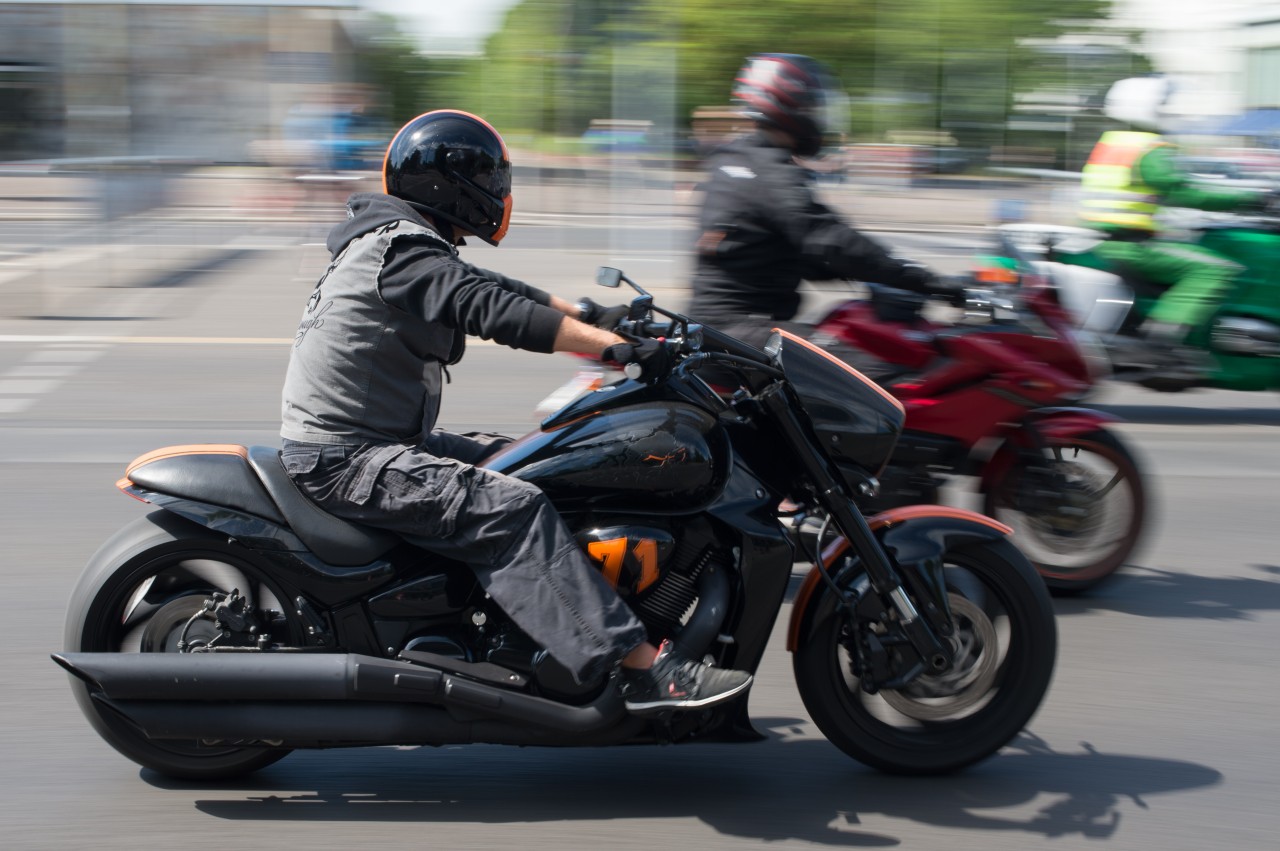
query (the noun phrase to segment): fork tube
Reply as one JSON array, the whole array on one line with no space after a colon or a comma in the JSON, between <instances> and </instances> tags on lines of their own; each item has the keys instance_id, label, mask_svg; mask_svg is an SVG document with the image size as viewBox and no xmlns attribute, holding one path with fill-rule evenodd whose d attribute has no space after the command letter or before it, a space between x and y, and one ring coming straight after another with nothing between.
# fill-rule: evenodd
<instances>
[{"instance_id":1,"label":"fork tube","mask_svg":"<svg viewBox=\"0 0 1280 851\"><path fill-rule=\"evenodd\" d=\"M914 648L929 667L939 671L949 663L949 655L925 620L920 615L903 588L894 565L876 539L865 518L847 493L842 483L834 476L826 459L821 456L796 416L790 400L785 398L782 386L776 384L757 397L779 425L809 477L817 486L820 500L845 535L854 553L866 568L872 588L897 611L902 625Z\"/></svg>"}]
</instances>

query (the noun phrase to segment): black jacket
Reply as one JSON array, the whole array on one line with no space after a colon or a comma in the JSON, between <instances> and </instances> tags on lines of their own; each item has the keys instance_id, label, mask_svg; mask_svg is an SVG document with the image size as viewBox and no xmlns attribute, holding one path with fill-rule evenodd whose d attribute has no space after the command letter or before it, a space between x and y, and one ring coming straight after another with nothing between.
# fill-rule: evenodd
<instances>
[{"instance_id":1,"label":"black jacket","mask_svg":"<svg viewBox=\"0 0 1280 851\"><path fill-rule=\"evenodd\" d=\"M845 224L837 214L814 198L809 173L794 161L791 151L773 145L763 134L755 133L730 142L711 155L700 222L690 315L709 324L725 325L753 318L788 320L797 314L800 304L799 285L802 280L856 279L920 291L928 276L890 255L884 247Z\"/></svg>"},{"instance_id":2,"label":"black jacket","mask_svg":"<svg viewBox=\"0 0 1280 851\"><path fill-rule=\"evenodd\" d=\"M465 263L455 250L438 240L401 237L391 242L377 284L382 299L389 305L429 321L436 321L461 333L453 345L462 347L461 334L491 339L515 348L550 353L563 314L549 307L548 293L507 276ZM325 244L335 258L353 239L402 219L434 230L438 228L401 199L381 194L363 193L352 196L348 202L348 219L332 228ZM453 362L462 354L459 347L449 362ZM443 235L445 240L453 239L450 228Z\"/></svg>"}]
</instances>

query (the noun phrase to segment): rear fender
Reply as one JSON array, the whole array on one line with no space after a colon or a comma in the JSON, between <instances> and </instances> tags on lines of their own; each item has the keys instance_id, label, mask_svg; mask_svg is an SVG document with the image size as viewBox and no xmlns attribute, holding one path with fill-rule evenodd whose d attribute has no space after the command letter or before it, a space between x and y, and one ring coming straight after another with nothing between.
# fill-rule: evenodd
<instances>
[{"instance_id":1,"label":"rear fender","mask_svg":"<svg viewBox=\"0 0 1280 851\"><path fill-rule=\"evenodd\" d=\"M156 510L125 525L99 547L87 562L75 586L68 609L64 636L66 650L79 651L84 615L100 588L112 574L144 552L183 541L198 542L200 546L210 548L230 548L227 537L181 517L162 510Z\"/></svg>"},{"instance_id":2,"label":"rear fender","mask_svg":"<svg viewBox=\"0 0 1280 851\"><path fill-rule=\"evenodd\" d=\"M1064 444L1090 433L1105 429L1108 425L1121 422L1121 418L1089 408L1077 407L1053 407L1034 410L1020 423L1005 433L1003 442L982 469L980 486L981 492L986 492L1003 478L1016 460L1019 451Z\"/></svg>"},{"instance_id":3,"label":"rear fender","mask_svg":"<svg viewBox=\"0 0 1280 851\"><path fill-rule=\"evenodd\" d=\"M949 609L941 571L942 557L949 550L968 543L1001 539L1012 534L1011 528L988 517L969 510L935 505L922 505L891 509L868 518L869 527L902 576L904 582L917 598L924 597L922 611L945 616ZM808 635L823 583L821 570L816 565L804 578L795 598L788 631L787 650L795 652ZM848 541L842 537L832 542L821 554L822 568L830 571L849 548Z\"/></svg>"}]
</instances>

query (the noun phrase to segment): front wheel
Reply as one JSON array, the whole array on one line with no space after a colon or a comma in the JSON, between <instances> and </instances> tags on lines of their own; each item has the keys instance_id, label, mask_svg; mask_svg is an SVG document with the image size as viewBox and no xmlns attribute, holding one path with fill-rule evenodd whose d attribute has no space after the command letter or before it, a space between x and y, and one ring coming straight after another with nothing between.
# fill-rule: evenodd
<instances>
[{"instance_id":1,"label":"front wheel","mask_svg":"<svg viewBox=\"0 0 1280 851\"><path fill-rule=\"evenodd\" d=\"M1119 569L1132 554L1141 537L1147 509L1147 496L1134 454L1113 434L1100 429L1050 445L1046 458L1018 457L985 490L983 512L1014 528L1019 547L1030 557L1052 592L1079 593L1099 583Z\"/></svg>"},{"instance_id":2,"label":"front wheel","mask_svg":"<svg viewBox=\"0 0 1280 851\"><path fill-rule=\"evenodd\" d=\"M942 555L954 630L949 639L954 662L948 671L918 676L905 687L869 693L859 680L859 632L871 631L885 638L881 624L857 623L827 588L813 606L812 626L794 655L794 670L803 702L818 727L829 740L856 760L889 773L919 775L952 772L989 757L1020 732L1038 708L1050 682L1056 654L1056 628L1052 606L1044 584L1026 559L1010 542L999 540L959 546Z\"/></svg>"},{"instance_id":3,"label":"front wheel","mask_svg":"<svg viewBox=\"0 0 1280 851\"><path fill-rule=\"evenodd\" d=\"M200 614L214 594L239 594L255 611L272 613L276 641L296 640L296 626L289 624L266 576L239 551L221 539L204 536L185 521L158 511L122 530L95 555L73 592L67 615L66 649L71 652L181 652L219 641L217 628ZM87 683L72 677L74 696L89 722L108 744L136 763L170 777L197 780L229 779L255 771L280 760L289 750L266 747L222 746L210 743L151 740L92 696Z\"/></svg>"}]
</instances>

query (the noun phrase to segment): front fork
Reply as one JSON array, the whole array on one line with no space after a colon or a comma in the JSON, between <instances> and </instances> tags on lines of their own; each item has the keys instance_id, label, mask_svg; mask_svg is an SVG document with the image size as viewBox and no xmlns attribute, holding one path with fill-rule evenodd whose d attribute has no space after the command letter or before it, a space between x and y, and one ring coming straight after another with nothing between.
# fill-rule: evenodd
<instances>
[{"instance_id":1,"label":"front fork","mask_svg":"<svg viewBox=\"0 0 1280 851\"><path fill-rule=\"evenodd\" d=\"M868 523L826 461L814 448L812 440L796 417L794 407L781 385L774 385L755 397L771 415L796 453L808 477L816 486L820 502L848 541L854 555L863 566L872 588L881 603L896 612L900 626L927 670L940 673L950 667L953 658L949 645L940 640L934 629L913 603L892 561L876 539ZM854 604L825 571L825 566L819 563L817 567L843 607L852 610ZM911 587L919 600L930 600L933 595L925 588ZM951 622L945 615L938 620L949 627ZM924 585L924 580L913 576L917 584Z\"/></svg>"}]
</instances>

